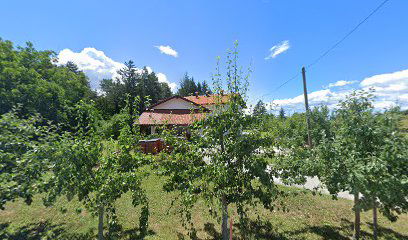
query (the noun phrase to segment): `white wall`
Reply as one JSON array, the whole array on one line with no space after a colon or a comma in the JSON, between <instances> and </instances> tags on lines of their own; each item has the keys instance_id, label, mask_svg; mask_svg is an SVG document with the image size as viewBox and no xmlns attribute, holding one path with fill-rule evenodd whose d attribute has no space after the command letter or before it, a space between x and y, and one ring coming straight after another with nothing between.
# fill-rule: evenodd
<instances>
[{"instance_id":1,"label":"white wall","mask_svg":"<svg viewBox=\"0 0 408 240\"><path fill-rule=\"evenodd\" d=\"M185 100L183 100L179 98L174 98L170 100L158 105L152 108L155 109L197 109L198 107L192 103Z\"/></svg>"}]
</instances>

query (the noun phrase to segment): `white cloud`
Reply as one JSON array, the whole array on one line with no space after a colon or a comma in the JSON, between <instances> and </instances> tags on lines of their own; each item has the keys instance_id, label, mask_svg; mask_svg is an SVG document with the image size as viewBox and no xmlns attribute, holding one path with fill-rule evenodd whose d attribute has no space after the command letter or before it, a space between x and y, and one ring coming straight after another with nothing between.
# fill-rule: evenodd
<instances>
[{"instance_id":1,"label":"white cloud","mask_svg":"<svg viewBox=\"0 0 408 240\"><path fill-rule=\"evenodd\" d=\"M73 62L78 66L79 70L81 70L87 75L90 80L90 84L93 89L99 89L100 82L104 79L109 79L118 77L117 71L124 67L125 65L110 58L102 51L90 47L86 48L79 52L75 52L69 49L64 49L58 53L58 64L65 64L69 61ZM157 73L159 81L168 83L173 92L178 85L169 81L164 73ZM149 73L153 72L153 68L146 66L147 70ZM138 73L142 71L142 69L137 69Z\"/></svg>"},{"instance_id":2,"label":"white cloud","mask_svg":"<svg viewBox=\"0 0 408 240\"><path fill-rule=\"evenodd\" d=\"M340 87L352 84L358 82L356 81L349 81L341 80L334 83L331 83L327 86L324 88Z\"/></svg>"},{"instance_id":3,"label":"white cloud","mask_svg":"<svg viewBox=\"0 0 408 240\"><path fill-rule=\"evenodd\" d=\"M358 83L360 88L364 90L374 89L375 100L374 107L379 110L399 105L403 109L408 109L408 69L396 72L376 75L364 79ZM336 90L330 89L323 89L309 93L308 97L310 106L316 106L324 104L333 109L337 104L339 100L342 100L355 89L348 89L340 89ZM304 111L304 94L291 98L274 100L270 103L277 109L281 107L289 110L298 111ZM331 84L327 87L332 87L343 86L359 82L357 81L346 81L342 80Z\"/></svg>"},{"instance_id":4,"label":"white cloud","mask_svg":"<svg viewBox=\"0 0 408 240\"><path fill-rule=\"evenodd\" d=\"M85 48L80 52L74 52L69 49L65 49L59 52L58 57L58 64L65 64L70 61L76 64L80 70L82 70L89 78L91 87L95 89L99 88L99 84L102 79L116 78L118 70L124 67L124 63L117 62L106 56L105 53L94 48L88 47L90 48Z\"/></svg>"},{"instance_id":5,"label":"white cloud","mask_svg":"<svg viewBox=\"0 0 408 240\"><path fill-rule=\"evenodd\" d=\"M164 54L175 57L176 59L178 56L178 52L168 45L167 46L161 45L159 46L154 46L159 49L162 54Z\"/></svg>"},{"instance_id":6,"label":"white cloud","mask_svg":"<svg viewBox=\"0 0 408 240\"><path fill-rule=\"evenodd\" d=\"M175 83L169 82L167 79L166 75L162 73L157 73L156 76L158 77L158 81L160 82L164 82L168 84L172 92L175 93L177 88L177 84Z\"/></svg>"},{"instance_id":7,"label":"white cloud","mask_svg":"<svg viewBox=\"0 0 408 240\"><path fill-rule=\"evenodd\" d=\"M408 69L391 73L375 75L364 79L360 82L360 86L364 89L367 90L371 88L375 90L375 95L377 96L377 100L375 104L375 108L381 109L398 105L400 105L402 109L408 109Z\"/></svg>"},{"instance_id":8,"label":"white cloud","mask_svg":"<svg viewBox=\"0 0 408 240\"><path fill-rule=\"evenodd\" d=\"M269 60L269 59L277 57L280 54L286 51L290 48L290 45L288 40L286 40L270 48L270 53L266 58L265 56L265 60Z\"/></svg>"},{"instance_id":9,"label":"white cloud","mask_svg":"<svg viewBox=\"0 0 408 240\"><path fill-rule=\"evenodd\" d=\"M391 73L381 74L366 78L365 79L361 81L360 85L363 87L378 86L382 86L392 84L399 84L401 83L406 85L408 81L408 69L404 70Z\"/></svg>"},{"instance_id":10,"label":"white cloud","mask_svg":"<svg viewBox=\"0 0 408 240\"><path fill-rule=\"evenodd\" d=\"M336 92L329 89L325 89L321 90L315 91L308 94L309 105L312 106L326 105L331 108L335 106L337 102L345 97L349 91L344 91ZM272 101L272 105L279 107L284 107L285 109L289 109L295 111L304 111L305 107L304 106L304 95L302 94L292 98L284 99L280 99Z\"/></svg>"},{"instance_id":11,"label":"white cloud","mask_svg":"<svg viewBox=\"0 0 408 240\"><path fill-rule=\"evenodd\" d=\"M375 102L374 105L375 108L380 110L387 109L397 106L397 103L392 101L378 101L380 102Z\"/></svg>"},{"instance_id":12,"label":"white cloud","mask_svg":"<svg viewBox=\"0 0 408 240\"><path fill-rule=\"evenodd\" d=\"M407 101L408 103L408 93L406 94L401 94L398 98L399 102L401 99L403 101Z\"/></svg>"}]
</instances>

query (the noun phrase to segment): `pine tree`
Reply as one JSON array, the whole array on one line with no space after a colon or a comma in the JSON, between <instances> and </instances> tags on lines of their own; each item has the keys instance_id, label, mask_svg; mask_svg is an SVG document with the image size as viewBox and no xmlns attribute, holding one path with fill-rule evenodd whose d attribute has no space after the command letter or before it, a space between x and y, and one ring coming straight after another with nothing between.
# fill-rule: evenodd
<instances>
[{"instance_id":1,"label":"pine tree","mask_svg":"<svg viewBox=\"0 0 408 240\"><path fill-rule=\"evenodd\" d=\"M109 117L120 112L124 107L126 98L129 94L130 99L141 98L137 106L130 109L131 113L138 111L139 112L143 112L147 106L147 104L153 104L164 98L170 97L172 93L167 83L163 82L159 82L157 75L153 72L149 72L148 68L139 69L134 65L133 61L127 61L124 68L118 71L119 76L115 79L104 79L101 84L102 95L96 100L98 108L104 113L105 117Z\"/></svg>"},{"instance_id":2,"label":"pine tree","mask_svg":"<svg viewBox=\"0 0 408 240\"><path fill-rule=\"evenodd\" d=\"M286 118L285 113L285 111L282 106L279 111L279 118L281 119L285 119Z\"/></svg>"},{"instance_id":3,"label":"pine tree","mask_svg":"<svg viewBox=\"0 0 408 240\"><path fill-rule=\"evenodd\" d=\"M253 114L254 116L258 116L265 115L267 112L265 105L262 100L259 100L255 106L253 110Z\"/></svg>"},{"instance_id":4,"label":"pine tree","mask_svg":"<svg viewBox=\"0 0 408 240\"><path fill-rule=\"evenodd\" d=\"M211 93L211 91L206 81L200 82L196 82L193 77L190 77L186 72L183 78L180 83L180 86L178 90L177 94L181 96L190 96L195 94L196 92L200 95L204 95L208 93L212 94Z\"/></svg>"}]
</instances>

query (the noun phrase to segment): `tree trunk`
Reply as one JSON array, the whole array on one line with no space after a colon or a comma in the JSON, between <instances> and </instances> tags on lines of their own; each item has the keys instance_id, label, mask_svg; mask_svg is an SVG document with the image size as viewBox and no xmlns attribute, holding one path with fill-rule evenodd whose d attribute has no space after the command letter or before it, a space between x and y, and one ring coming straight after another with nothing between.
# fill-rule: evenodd
<instances>
[{"instance_id":1,"label":"tree trunk","mask_svg":"<svg viewBox=\"0 0 408 240\"><path fill-rule=\"evenodd\" d=\"M99 215L98 232L98 240L104 240L103 229L104 212L104 208L105 207L101 206L99 208Z\"/></svg>"},{"instance_id":2,"label":"tree trunk","mask_svg":"<svg viewBox=\"0 0 408 240\"><path fill-rule=\"evenodd\" d=\"M378 235L377 218L377 211L376 200L374 197L373 202L373 238L376 240L378 239Z\"/></svg>"},{"instance_id":3,"label":"tree trunk","mask_svg":"<svg viewBox=\"0 0 408 240\"><path fill-rule=\"evenodd\" d=\"M228 223L228 205L225 194L224 196L223 194L221 201L222 200L222 235L222 239L225 240L229 240Z\"/></svg>"},{"instance_id":4,"label":"tree trunk","mask_svg":"<svg viewBox=\"0 0 408 240\"><path fill-rule=\"evenodd\" d=\"M231 215L230 222L230 229L229 236L229 240L232 240L233 236L233 218Z\"/></svg>"},{"instance_id":5,"label":"tree trunk","mask_svg":"<svg viewBox=\"0 0 408 240\"><path fill-rule=\"evenodd\" d=\"M358 240L360 237L360 207L358 206L359 204L359 192L355 192L354 195L354 210L355 214L354 227L354 234L353 239Z\"/></svg>"}]
</instances>

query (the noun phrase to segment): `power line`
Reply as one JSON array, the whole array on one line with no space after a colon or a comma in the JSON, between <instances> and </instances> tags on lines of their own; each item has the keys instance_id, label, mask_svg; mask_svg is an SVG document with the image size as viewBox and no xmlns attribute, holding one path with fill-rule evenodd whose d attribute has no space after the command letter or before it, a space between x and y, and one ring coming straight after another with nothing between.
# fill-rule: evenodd
<instances>
[{"instance_id":1,"label":"power line","mask_svg":"<svg viewBox=\"0 0 408 240\"><path fill-rule=\"evenodd\" d=\"M293 80L297 78L300 74L300 72L297 73L297 74L283 83L271 92L262 96L262 97L272 94L288 83Z\"/></svg>"},{"instance_id":2,"label":"power line","mask_svg":"<svg viewBox=\"0 0 408 240\"><path fill-rule=\"evenodd\" d=\"M373 15L389 1L390 0L385 0L380 4L366 17L361 21L350 31L342 38L322 54L315 60L306 67L310 68L316 64L330 52L333 50L349 37L351 35L363 24ZM263 95L263 97L274 93L288 83L293 80L297 78L300 74L300 72L299 71L296 75L283 83L271 92L267 94Z\"/></svg>"},{"instance_id":3,"label":"power line","mask_svg":"<svg viewBox=\"0 0 408 240\"><path fill-rule=\"evenodd\" d=\"M330 52L334 49L350 36L352 34L363 24L373 15L390 0L384 0L381 4L376 7L370 14L361 21L350 31L342 38L338 41L331 47L322 54L314 61L308 65L307 66L308 69L317 63Z\"/></svg>"}]
</instances>

